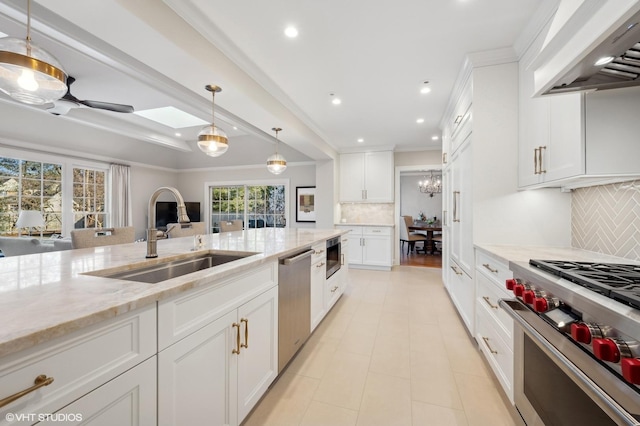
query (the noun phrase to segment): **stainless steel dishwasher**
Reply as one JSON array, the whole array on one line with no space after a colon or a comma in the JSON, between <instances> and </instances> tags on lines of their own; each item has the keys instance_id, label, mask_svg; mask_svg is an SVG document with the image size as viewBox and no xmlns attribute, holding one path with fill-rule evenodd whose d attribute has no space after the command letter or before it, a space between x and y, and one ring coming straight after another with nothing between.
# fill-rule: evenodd
<instances>
[{"instance_id":1,"label":"stainless steel dishwasher","mask_svg":"<svg viewBox=\"0 0 640 426\"><path fill-rule=\"evenodd\" d=\"M310 333L310 303L311 255L314 251L310 249L295 254L289 257L279 259L278 278L279 285L278 314L278 337L279 341L278 348L278 372L282 371L287 364L308 338Z\"/></svg>"}]
</instances>

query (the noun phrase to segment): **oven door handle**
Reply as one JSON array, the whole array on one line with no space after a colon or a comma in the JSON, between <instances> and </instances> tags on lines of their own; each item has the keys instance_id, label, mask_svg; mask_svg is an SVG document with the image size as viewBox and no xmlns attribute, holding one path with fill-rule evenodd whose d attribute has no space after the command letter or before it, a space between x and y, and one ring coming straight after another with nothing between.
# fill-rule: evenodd
<instances>
[{"instance_id":1,"label":"oven door handle","mask_svg":"<svg viewBox=\"0 0 640 426\"><path fill-rule=\"evenodd\" d=\"M550 343L516 311L521 310L529 310L518 301L510 299L499 299L499 306L503 308L508 315L513 318L528 336L535 341L542 350L552 359L557 361L558 367L571 377L588 396L619 425L638 426L638 421L627 412L614 400L606 393L601 390L596 384L568 359L554 346Z\"/></svg>"}]
</instances>

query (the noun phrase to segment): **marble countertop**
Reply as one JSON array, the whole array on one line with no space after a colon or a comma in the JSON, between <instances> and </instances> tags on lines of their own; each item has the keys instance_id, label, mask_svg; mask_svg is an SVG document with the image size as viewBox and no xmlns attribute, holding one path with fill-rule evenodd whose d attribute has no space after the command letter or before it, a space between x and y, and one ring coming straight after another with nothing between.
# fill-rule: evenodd
<instances>
[{"instance_id":1,"label":"marble countertop","mask_svg":"<svg viewBox=\"0 0 640 426\"><path fill-rule=\"evenodd\" d=\"M193 254L194 237L159 240L157 245L158 259L146 259L146 242L1 258L0 260L0 357L19 351L102 321L197 287L210 286L225 277L293 253L320 241L343 234L344 230L332 229L259 228L220 234L203 235L202 252L213 250L258 253L239 260L154 284L135 282L90 275L85 273L108 269L114 272L186 257Z\"/></svg>"},{"instance_id":2,"label":"marble countertop","mask_svg":"<svg viewBox=\"0 0 640 426\"><path fill-rule=\"evenodd\" d=\"M531 259L580 261L591 262L640 264L640 262L624 258L613 256L591 251L569 247L531 246L515 246L503 245L475 244L476 248L482 250L500 258L503 262L527 262Z\"/></svg>"}]
</instances>

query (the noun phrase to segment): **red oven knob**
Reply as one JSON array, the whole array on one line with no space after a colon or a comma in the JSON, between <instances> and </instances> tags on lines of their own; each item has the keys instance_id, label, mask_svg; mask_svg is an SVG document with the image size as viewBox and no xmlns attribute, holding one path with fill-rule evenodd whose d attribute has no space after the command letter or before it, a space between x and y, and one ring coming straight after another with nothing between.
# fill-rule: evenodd
<instances>
[{"instance_id":1,"label":"red oven knob","mask_svg":"<svg viewBox=\"0 0 640 426\"><path fill-rule=\"evenodd\" d=\"M622 374L626 381L633 384L640 384L640 359L634 358L624 358L621 360Z\"/></svg>"},{"instance_id":2,"label":"red oven knob","mask_svg":"<svg viewBox=\"0 0 640 426\"><path fill-rule=\"evenodd\" d=\"M506 285L506 289L512 291L517 282L516 279L506 279L505 283Z\"/></svg>"},{"instance_id":3,"label":"red oven knob","mask_svg":"<svg viewBox=\"0 0 640 426\"><path fill-rule=\"evenodd\" d=\"M534 298L533 303L533 307L536 312L541 313L546 312L552 309L559 307L560 305L559 299L553 297L549 297L543 296Z\"/></svg>"},{"instance_id":4,"label":"red oven knob","mask_svg":"<svg viewBox=\"0 0 640 426\"><path fill-rule=\"evenodd\" d=\"M525 289L525 285L519 282L515 284L513 288L513 292L516 297L522 297L522 295L526 288Z\"/></svg>"},{"instance_id":5,"label":"red oven knob","mask_svg":"<svg viewBox=\"0 0 640 426\"><path fill-rule=\"evenodd\" d=\"M572 323L571 326L571 335L574 340L578 342L587 344L591 343L592 338L591 329L587 324L583 323Z\"/></svg>"},{"instance_id":6,"label":"red oven knob","mask_svg":"<svg viewBox=\"0 0 640 426\"><path fill-rule=\"evenodd\" d=\"M523 290L522 298L525 303L529 304L533 304L533 303L535 296L535 291L533 290L525 290L524 292Z\"/></svg>"},{"instance_id":7,"label":"red oven knob","mask_svg":"<svg viewBox=\"0 0 640 426\"><path fill-rule=\"evenodd\" d=\"M592 343L594 354L598 359L610 362L616 363L620 361L620 352L618 346L614 340L607 338L599 339L593 339Z\"/></svg>"}]
</instances>

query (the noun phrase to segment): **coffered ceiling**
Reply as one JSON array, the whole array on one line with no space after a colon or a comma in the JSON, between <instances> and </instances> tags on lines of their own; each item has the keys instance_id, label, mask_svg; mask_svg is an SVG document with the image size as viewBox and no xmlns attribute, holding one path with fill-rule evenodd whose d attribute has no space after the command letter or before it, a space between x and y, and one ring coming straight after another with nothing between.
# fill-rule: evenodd
<instances>
[{"instance_id":1,"label":"coffered ceiling","mask_svg":"<svg viewBox=\"0 0 640 426\"><path fill-rule=\"evenodd\" d=\"M280 140L287 145L280 149L289 162L329 159L338 152L385 146L406 151L439 148L439 123L466 53L511 46L539 6L549 7L553 0L401 0L393 2L356 0L344 1L277 0L273 1L171 0L32 0L33 41L55 55L76 80L71 91L77 98L129 104L137 110L173 106L208 122L211 118L211 94L203 89L206 84L218 84L224 90L216 96L216 123L230 135L230 151L220 158L209 158L199 152L194 142L200 126L177 129L155 123L137 115L78 108L56 117L41 109L20 105L0 94L0 114L13 118L0 129L0 138L20 138L37 142L47 139L40 131L35 140L33 122L42 123L52 144L66 148L92 150L119 159L144 162L176 168L190 168L263 163L274 148L272 127L281 127ZM8 0L0 4L0 32L24 38L26 0ZM299 30L296 39L285 36L284 29L291 24ZM342 101L338 106L331 103L336 97Z\"/></svg>"}]
</instances>

